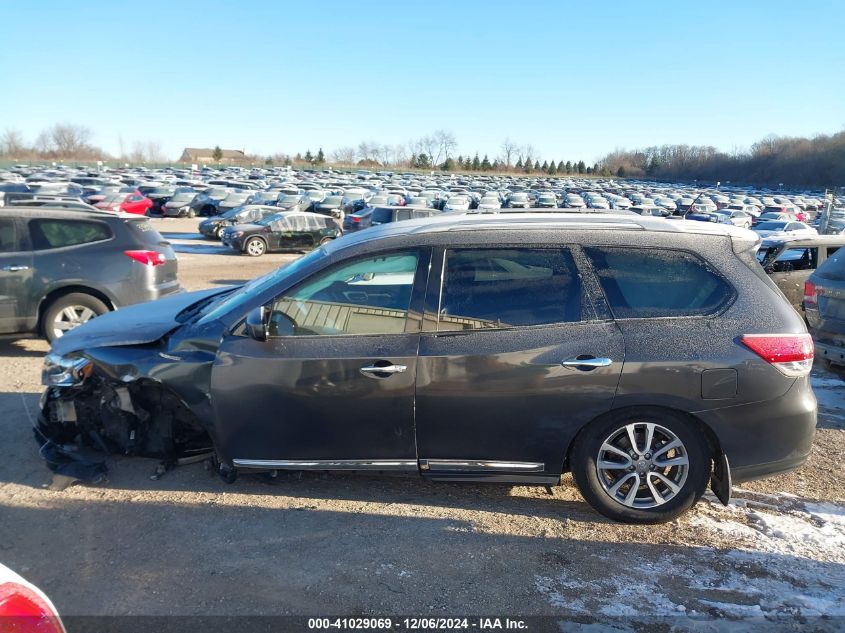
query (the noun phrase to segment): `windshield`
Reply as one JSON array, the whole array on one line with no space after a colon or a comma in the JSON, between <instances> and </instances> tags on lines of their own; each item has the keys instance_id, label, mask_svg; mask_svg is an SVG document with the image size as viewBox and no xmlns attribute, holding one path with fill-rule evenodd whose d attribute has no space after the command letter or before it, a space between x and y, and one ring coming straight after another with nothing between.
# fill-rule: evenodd
<instances>
[{"instance_id":1,"label":"windshield","mask_svg":"<svg viewBox=\"0 0 845 633\"><path fill-rule=\"evenodd\" d=\"M778 221L776 222L765 222L759 223L756 227L757 230L769 230L776 231L785 228L787 223Z\"/></svg>"},{"instance_id":2,"label":"windshield","mask_svg":"<svg viewBox=\"0 0 845 633\"><path fill-rule=\"evenodd\" d=\"M217 300L209 304L203 311L200 322L208 322L216 319L228 312L242 306L254 296L263 292L282 282L287 278L295 274L301 269L326 256L325 247L319 247L306 255L262 276L256 278L227 295L223 295Z\"/></svg>"},{"instance_id":3,"label":"windshield","mask_svg":"<svg viewBox=\"0 0 845 633\"><path fill-rule=\"evenodd\" d=\"M289 213L277 213L255 221L255 224L264 225L270 225L271 223L280 221L284 219Z\"/></svg>"},{"instance_id":4,"label":"windshield","mask_svg":"<svg viewBox=\"0 0 845 633\"><path fill-rule=\"evenodd\" d=\"M196 194L192 193L180 193L173 196L170 200L171 203L187 203L193 200Z\"/></svg>"},{"instance_id":5,"label":"windshield","mask_svg":"<svg viewBox=\"0 0 845 633\"><path fill-rule=\"evenodd\" d=\"M293 205L299 203L300 199L298 195L285 195L279 200L279 204L288 205Z\"/></svg>"}]
</instances>

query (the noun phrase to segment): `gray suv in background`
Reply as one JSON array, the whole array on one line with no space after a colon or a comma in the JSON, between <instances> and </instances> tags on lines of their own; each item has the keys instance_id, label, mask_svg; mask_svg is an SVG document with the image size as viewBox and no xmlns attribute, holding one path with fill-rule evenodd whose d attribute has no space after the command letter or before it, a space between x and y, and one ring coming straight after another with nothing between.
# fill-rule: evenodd
<instances>
[{"instance_id":1,"label":"gray suv in background","mask_svg":"<svg viewBox=\"0 0 845 633\"><path fill-rule=\"evenodd\" d=\"M177 277L177 260L173 250L146 218L133 215L39 207L5 207L0 210L0 334L40 333L52 342L69 330L99 315L120 307L159 298L181 290Z\"/></svg>"}]
</instances>

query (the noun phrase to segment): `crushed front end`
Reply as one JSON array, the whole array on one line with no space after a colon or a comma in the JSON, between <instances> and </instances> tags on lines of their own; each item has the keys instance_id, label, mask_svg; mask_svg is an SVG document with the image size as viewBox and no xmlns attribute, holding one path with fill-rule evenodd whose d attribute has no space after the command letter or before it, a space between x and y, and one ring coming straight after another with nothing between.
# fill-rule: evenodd
<instances>
[{"instance_id":1,"label":"crushed front end","mask_svg":"<svg viewBox=\"0 0 845 633\"><path fill-rule=\"evenodd\" d=\"M100 479L107 473L109 457L114 454L132 455L159 458L164 470L184 459L198 461L212 455L213 447L207 431L195 413L177 393L133 364L115 365L78 353L63 357L51 354L46 357L41 381L47 388L41 399L40 414L34 431L42 456L54 473L89 483ZM180 366L175 357L157 367Z\"/></svg>"}]
</instances>

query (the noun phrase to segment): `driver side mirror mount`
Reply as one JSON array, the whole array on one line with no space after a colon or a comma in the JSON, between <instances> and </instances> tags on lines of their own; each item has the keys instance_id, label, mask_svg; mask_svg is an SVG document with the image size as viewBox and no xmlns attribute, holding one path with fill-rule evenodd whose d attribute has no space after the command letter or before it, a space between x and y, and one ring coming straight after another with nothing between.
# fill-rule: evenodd
<instances>
[{"instance_id":1,"label":"driver side mirror mount","mask_svg":"<svg viewBox=\"0 0 845 633\"><path fill-rule=\"evenodd\" d=\"M247 333L254 340L263 342L267 340L268 336L268 312L264 306L259 306L248 313L245 324Z\"/></svg>"}]
</instances>

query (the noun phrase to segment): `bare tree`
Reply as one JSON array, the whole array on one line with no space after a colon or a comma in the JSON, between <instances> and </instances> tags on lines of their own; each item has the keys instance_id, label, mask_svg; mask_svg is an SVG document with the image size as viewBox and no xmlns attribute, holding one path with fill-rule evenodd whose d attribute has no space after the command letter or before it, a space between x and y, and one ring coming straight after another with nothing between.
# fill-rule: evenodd
<instances>
[{"instance_id":1,"label":"bare tree","mask_svg":"<svg viewBox=\"0 0 845 633\"><path fill-rule=\"evenodd\" d=\"M162 149L160 141L148 141L146 144L147 161L155 163L161 163L166 161L166 158Z\"/></svg>"},{"instance_id":2,"label":"bare tree","mask_svg":"<svg viewBox=\"0 0 845 633\"><path fill-rule=\"evenodd\" d=\"M420 138L419 141L421 152L417 152L418 156L421 153L426 154L430 161L434 164L435 155L438 150L438 139L433 135L429 135Z\"/></svg>"},{"instance_id":3,"label":"bare tree","mask_svg":"<svg viewBox=\"0 0 845 633\"><path fill-rule=\"evenodd\" d=\"M38 153L45 155L51 151L51 142L49 134L46 130L40 133L36 138L35 143L35 148Z\"/></svg>"},{"instance_id":4,"label":"bare tree","mask_svg":"<svg viewBox=\"0 0 845 633\"><path fill-rule=\"evenodd\" d=\"M433 161L434 165L438 165L445 161L454 151L457 147L457 142L453 133L442 130L438 130L433 133L433 138L437 144L437 153Z\"/></svg>"},{"instance_id":5,"label":"bare tree","mask_svg":"<svg viewBox=\"0 0 845 633\"><path fill-rule=\"evenodd\" d=\"M53 150L59 158L78 156L91 151L90 141L92 137L92 133L90 129L84 126L65 123L53 125L53 127L47 131Z\"/></svg>"},{"instance_id":6,"label":"bare tree","mask_svg":"<svg viewBox=\"0 0 845 633\"><path fill-rule=\"evenodd\" d=\"M9 128L7 128L0 139L0 153L12 157L21 155L26 149L22 135L20 131Z\"/></svg>"},{"instance_id":7,"label":"bare tree","mask_svg":"<svg viewBox=\"0 0 845 633\"><path fill-rule=\"evenodd\" d=\"M505 164L506 167L511 168L513 158L519 151L519 145L509 138L506 138L501 145L501 149Z\"/></svg>"},{"instance_id":8,"label":"bare tree","mask_svg":"<svg viewBox=\"0 0 845 633\"><path fill-rule=\"evenodd\" d=\"M335 149L332 153L332 162L342 164L354 164L356 160L356 150L352 147L347 146Z\"/></svg>"}]
</instances>

